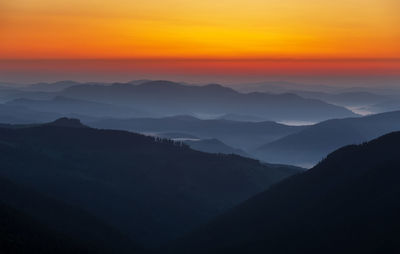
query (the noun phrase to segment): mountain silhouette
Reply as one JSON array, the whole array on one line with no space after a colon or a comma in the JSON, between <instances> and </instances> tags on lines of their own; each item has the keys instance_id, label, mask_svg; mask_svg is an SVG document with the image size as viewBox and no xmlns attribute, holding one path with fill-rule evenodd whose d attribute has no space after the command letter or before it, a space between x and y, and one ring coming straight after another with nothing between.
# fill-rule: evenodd
<instances>
[{"instance_id":1,"label":"mountain silhouette","mask_svg":"<svg viewBox=\"0 0 400 254\"><path fill-rule=\"evenodd\" d=\"M157 135L155 136L167 139L173 139L171 140L180 139L188 140L192 139L199 140L200 138L194 135L182 132L160 132L162 133L157 133Z\"/></svg>"},{"instance_id":2,"label":"mountain silhouette","mask_svg":"<svg viewBox=\"0 0 400 254\"><path fill-rule=\"evenodd\" d=\"M69 98L62 96L57 96L52 99L48 100L37 100L24 98L20 98L13 100L7 102L6 105L16 106L20 106L25 107L31 110L42 112L52 112L62 114L78 114L91 116L96 117L138 117L149 116L150 114L136 110L132 108L112 105L103 103L87 101Z\"/></svg>"},{"instance_id":3,"label":"mountain silhouette","mask_svg":"<svg viewBox=\"0 0 400 254\"><path fill-rule=\"evenodd\" d=\"M25 253L77 253L85 251L85 247L65 237L56 234L30 217L10 207L0 203L0 215L1 219L0 236L0 252L4 254Z\"/></svg>"},{"instance_id":4,"label":"mountain silhouette","mask_svg":"<svg viewBox=\"0 0 400 254\"><path fill-rule=\"evenodd\" d=\"M232 114L226 114L219 117L218 119L227 120L235 121L252 122L258 122L267 121L267 119L262 119L264 118L257 117L250 115L244 115L234 114L230 113Z\"/></svg>"},{"instance_id":5,"label":"mountain silhouette","mask_svg":"<svg viewBox=\"0 0 400 254\"><path fill-rule=\"evenodd\" d=\"M40 123L52 121L60 117L60 115L56 113L47 112L43 112L30 109L24 106L9 105L5 104L0 104L0 122L8 124L21 124Z\"/></svg>"},{"instance_id":6,"label":"mountain silhouette","mask_svg":"<svg viewBox=\"0 0 400 254\"><path fill-rule=\"evenodd\" d=\"M396 111L400 110L400 101L397 97L397 99L393 99L384 101L382 102L367 106L366 106L361 109L376 113L379 113L391 111Z\"/></svg>"},{"instance_id":7,"label":"mountain silhouette","mask_svg":"<svg viewBox=\"0 0 400 254\"><path fill-rule=\"evenodd\" d=\"M82 83L69 80L63 80L65 81L60 81L52 83L48 83L44 82L32 84L26 87L28 88L25 89L30 90L36 91L53 92L57 92L72 86L78 85L82 84Z\"/></svg>"},{"instance_id":8,"label":"mountain silhouette","mask_svg":"<svg viewBox=\"0 0 400 254\"><path fill-rule=\"evenodd\" d=\"M65 118L60 118L52 122L46 124L44 125L51 126L59 127L76 128L88 128L87 126L83 125L79 119L69 118L63 117Z\"/></svg>"},{"instance_id":9,"label":"mountain silhouette","mask_svg":"<svg viewBox=\"0 0 400 254\"><path fill-rule=\"evenodd\" d=\"M77 207L64 203L52 198L47 194L42 194L28 187L15 184L4 178L0 177L0 213L1 217L0 238L0 253L11 254L20 253L113 253L118 250L119 253L135 253L140 250L132 241L119 232L85 211ZM2 153L1 157L15 155L9 154L9 150L2 144L0 147ZM4 171L4 164L0 170Z\"/></svg>"},{"instance_id":10,"label":"mountain silhouette","mask_svg":"<svg viewBox=\"0 0 400 254\"><path fill-rule=\"evenodd\" d=\"M335 151L315 167L304 173L289 178L275 185L268 190L257 195L171 245L161 253L272 253L276 254L307 253L399 253L400 247L398 243L400 222L399 214L400 210L400 182L400 132L394 132L364 144L347 146Z\"/></svg>"},{"instance_id":11,"label":"mountain silhouette","mask_svg":"<svg viewBox=\"0 0 400 254\"><path fill-rule=\"evenodd\" d=\"M335 105L348 106L363 106L372 105L386 101L390 98L389 96L381 95L363 91L355 91L335 93L320 92L310 91L304 91L294 90L290 92L292 92L306 98L318 99Z\"/></svg>"},{"instance_id":12,"label":"mountain silhouette","mask_svg":"<svg viewBox=\"0 0 400 254\"><path fill-rule=\"evenodd\" d=\"M108 86L100 85L89 85L85 84L70 87L65 89L60 95L83 100L87 100L126 106L160 115L179 115L186 114L211 115L218 116L227 114L250 115L264 119L269 119L275 121L293 120L312 121L319 121L334 118L339 118L356 116L354 113L342 107L329 104L319 100L309 99L305 99L299 96L292 94L288 94L246 93L240 93L230 88L216 84L212 84L203 86L193 86L167 81L152 81L137 85L133 85L128 83L116 83Z\"/></svg>"},{"instance_id":13,"label":"mountain silhouette","mask_svg":"<svg viewBox=\"0 0 400 254\"><path fill-rule=\"evenodd\" d=\"M358 144L378 137L386 133L400 130L400 111L396 111L357 118L353 118L330 120L308 127L301 131L284 137L260 147L255 153L258 159L259 158L270 162L303 165L315 164L331 152L345 145L354 144Z\"/></svg>"},{"instance_id":14,"label":"mountain silhouette","mask_svg":"<svg viewBox=\"0 0 400 254\"><path fill-rule=\"evenodd\" d=\"M195 150L211 153L231 154L235 154L240 155L246 157L250 157L247 153L239 149L234 148L227 145L217 139L214 139L210 138L212 139L188 140L183 140L182 142L186 144L191 148Z\"/></svg>"},{"instance_id":15,"label":"mountain silhouette","mask_svg":"<svg viewBox=\"0 0 400 254\"><path fill-rule=\"evenodd\" d=\"M167 132L165 133L157 133L156 136L158 137L171 139L174 141L181 142L189 146L191 149L210 153L233 154L240 155L244 157L252 157L241 149L234 148L229 146L217 139L213 138L205 139L201 139L195 136L186 133L172 132Z\"/></svg>"},{"instance_id":16,"label":"mountain silhouette","mask_svg":"<svg viewBox=\"0 0 400 254\"><path fill-rule=\"evenodd\" d=\"M78 120L64 118L48 124L11 128L0 128L1 164L0 176L25 187L46 195L55 200L83 210L120 232L139 245L156 246L183 235L199 225L220 214L273 184L287 177L300 172L299 168L284 166L262 164L257 161L235 155L210 154L192 150L184 144L123 131L101 130L84 127Z\"/></svg>"},{"instance_id":17,"label":"mountain silhouette","mask_svg":"<svg viewBox=\"0 0 400 254\"><path fill-rule=\"evenodd\" d=\"M184 115L176 116L160 118L143 118L121 119L103 119L90 121L86 122L87 125L98 128L113 129L118 129L146 133L156 133L174 132L190 134L201 139L206 139L215 138L230 146L239 148L243 150L256 148L264 144L307 128L302 126L289 126L269 121L259 122L241 122L221 119L203 120L190 116Z\"/></svg>"}]
</instances>

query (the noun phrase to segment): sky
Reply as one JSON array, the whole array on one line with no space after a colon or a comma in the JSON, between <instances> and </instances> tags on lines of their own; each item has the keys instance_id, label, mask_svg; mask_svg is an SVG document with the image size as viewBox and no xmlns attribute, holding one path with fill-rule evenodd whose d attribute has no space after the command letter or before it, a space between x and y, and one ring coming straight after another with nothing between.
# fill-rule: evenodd
<instances>
[{"instance_id":1,"label":"sky","mask_svg":"<svg viewBox=\"0 0 400 254\"><path fill-rule=\"evenodd\" d=\"M128 78L130 72L133 77L180 77L201 76L211 78L221 76L259 77L296 76L400 76L400 0L340 0L332 1L310 0L206 0L199 1L175 0L14 0L0 2L0 80L16 81L40 79L54 79L71 76L83 79L95 78L100 74L114 78L121 77Z\"/></svg>"}]
</instances>

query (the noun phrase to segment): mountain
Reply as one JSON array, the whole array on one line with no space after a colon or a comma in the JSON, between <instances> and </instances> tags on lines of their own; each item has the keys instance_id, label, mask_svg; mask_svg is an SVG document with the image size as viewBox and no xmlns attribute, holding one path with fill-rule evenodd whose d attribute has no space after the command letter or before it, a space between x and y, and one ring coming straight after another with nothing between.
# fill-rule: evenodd
<instances>
[{"instance_id":1,"label":"mountain","mask_svg":"<svg viewBox=\"0 0 400 254\"><path fill-rule=\"evenodd\" d=\"M183 140L182 142L186 144L191 148L198 151L201 151L209 153L230 154L235 154L240 155L246 157L250 157L247 153L239 149L234 148L227 145L217 139L208 139L192 140L188 139L190 140Z\"/></svg>"},{"instance_id":2,"label":"mountain","mask_svg":"<svg viewBox=\"0 0 400 254\"><path fill-rule=\"evenodd\" d=\"M140 250L129 240L117 231L83 210L51 198L44 194L39 193L32 189L15 184L4 178L0 177L0 219L0 252L13 254L16 253L115 253L116 250L120 253L135 253ZM3 143L0 147L2 162L5 162L4 156L14 156ZM0 169L4 171L5 164Z\"/></svg>"},{"instance_id":3,"label":"mountain","mask_svg":"<svg viewBox=\"0 0 400 254\"><path fill-rule=\"evenodd\" d=\"M52 98L57 95L55 92L38 91L30 90L26 90L23 88L17 88L11 87L9 88L0 88L0 102L3 103L12 100L20 98L24 98L38 100L47 100Z\"/></svg>"},{"instance_id":4,"label":"mountain","mask_svg":"<svg viewBox=\"0 0 400 254\"><path fill-rule=\"evenodd\" d=\"M80 85L81 83L73 81L67 80L63 80L65 81L60 81L52 83L48 83L44 82L40 83L32 84L26 87L26 90L38 91L53 92L57 92L72 86Z\"/></svg>"},{"instance_id":5,"label":"mountain","mask_svg":"<svg viewBox=\"0 0 400 254\"><path fill-rule=\"evenodd\" d=\"M400 130L400 111L396 111L357 118L353 118L330 120L311 126L299 132L287 136L262 146L255 152L258 158L271 162L278 163L285 163L305 166L314 164L321 160L329 153L345 145L362 143L382 135L389 132Z\"/></svg>"},{"instance_id":6,"label":"mountain","mask_svg":"<svg viewBox=\"0 0 400 254\"><path fill-rule=\"evenodd\" d=\"M162 133L157 133L155 136L167 139L170 139L178 141L183 140L188 140L192 139L197 140L201 140L198 137L193 135L181 132L160 132Z\"/></svg>"},{"instance_id":7,"label":"mountain","mask_svg":"<svg viewBox=\"0 0 400 254\"><path fill-rule=\"evenodd\" d=\"M33 99L47 99L52 97L53 95L52 93L42 92L30 91L26 91L14 88L0 88L0 103L4 103L11 100L23 97Z\"/></svg>"},{"instance_id":8,"label":"mountain","mask_svg":"<svg viewBox=\"0 0 400 254\"><path fill-rule=\"evenodd\" d=\"M85 251L84 247L70 240L57 235L50 230L46 230L44 226L38 223L28 216L0 203L0 215L1 219L0 236L0 252L4 254L27 253L76 253Z\"/></svg>"},{"instance_id":9,"label":"mountain","mask_svg":"<svg viewBox=\"0 0 400 254\"><path fill-rule=\"evenodd\" d=\"M0 87L0 102L2 103L7 101L14 96L20 94L21 92L20 90L13 88L4 87Z\"/></svg>"},{"instance_id":10,"label":"mountain","mask_svg":"<svg viewBox=\"0 0 400 254\"><path fill-rule=\"evenodd\" d=\"M45 124L42 125L45 126L58 127L77 128L88 128L87 126L83 125L79 119L74 119L63 117L65 118L60 118L52 122ZM37 127L36 125L35 127Z\"/></svg>"},{"instance_id":11,"label":"mountain","mask_svg":"<svg viewBox=\"0 0 400 254\"><path fill-rule=\"evenodd\" d=\"M187 145L194 150L205 152L209 153L234 154L240 155L244 157L252 157L242 150L231 147L225 144L217 139L213 138L205 139L201 139L195 136L186 133L172 132L168 132L166 133L158 133L154 136L158 137L170 139L177 142L181 142Z\"/></svg>"},{"instance_id":12,"label":"mountain","mask_svg":"<svg viewBox=\"0 0 400 254\"><path fill-rule=\"evenodd\" d=\"M96 117L141 117L151 115L128 107L117 106L108 104L74 99L60 96L56 96L55 98L48 100L37 100L22 98L20 98L7 102L6 105L16 106L20 106L28 108L32 110L44 112L52 112L60 114L79 114L91 116Z\"/></svg>"},{"instance_id":13,"label":"mountain","mask_svg":"<svg viewBox=\"0 0 400 254\"><path fill-rule=\"evenodd\" d=\"M181 239L161 253L272 253L276 254L307 253L400 253L400 247L398 243L400 222L399 214L400 210L400 184L400 132L389 134L367 143L343 147L330 155L315 167L304 173L289 178L275 185L268 190L255 196L192 233Z\"/></svg>"},{"instance_id":14,"label":"mountain","mask_svg":"<svg viewBox=\"0 0 400 254\"><path fill-rule=\"evenodd\" d=\"M201 120L197 118L189 116L172 116L174 117L156 118L144 118L122 119L103 119L85 122L90 126L98 128L127 130L135 132L157 134L157 133L174 132L183 133L195 136L201 139L206 139L215 138L230 146L239 148L243 150L252 149L277 139L304 129L304 126L289 126L268 121L264 122L242 122L218 119L210 120Z\"/></svg>"},{"instance_id":15,"label":"mountain","mask_svg":"<svg viewBox=\"0 0 400 254\"><path fill-rule=\"evenodd\" d=\"M398 99L391 99L393 100L388 100L378 103L372 105L366 106L363 108L362 109L370 112L377 113L381 113L391 111L396 111L400 110L400 100Z\"/></svg>"},{"instance_id":16,"label":"mountain","mask_svg":"<svg viewBox=\"0 0 400 254\"><path fill-rule=\"evenodd\" d=\"M133 80L127 83L134 85L140 85L146 83L151 82L154 80L143 79L139 80Z\"/></svg>"},{"instance_id":17,"label":"mountain","mask_svg":"<svg viewBox=\"0 0 400 254\"><path fill-rule=\"evenodd\" d=\"M330 93L307 91L300 91L296 90L292 92L301 96L305 98L319 99L332 104L351 107L372 105L380 103L387 101L390 97L389 96L376 94L369 92L361 91L334 93Z\"/></svg>"},{"instance_id":18,"label":"mountain","mask_svg":"<svg viewBox=\"0 0 400 254\"><path fill-rule=\"evenodd\" d=\"M362 86L359 82L349 82L348 80L344 83L337 80L330 82L327 84L316 83L312 82L308 83L295 81L296 82L279 80L273 81L268 81L253 83L245 83L234 86L238 91L247 92L257 92L280 93L285 93L293 91L302 91L306 92L311 91L332 94L359 92L365 92L380 95L400 95L400 89L394 85L393 80L386 82L381 79L378 80L370 80L370 82L363 82Z\"/></svg>"},{"instance_id":19,"label":"mountain","mask_svg":"<svg viewBox=\"0 0 400 254\"><path fill-rule=\"evenodd\" d=\"M240 85L236 88L240 91L248 93L249 92L256 92L279 93L286 93L290 91L304 91L327 92L336 92L341 89L336 86L331 86L320 84L309 84L300 82L282 81L277 80L275 81L268 81L253 83L249 83Z\"/></svg>"},{"instance_id":20,"label":"mountain","mask_svg":"<svg viewBox=\"0 0 400 254\"><path fill-rule=\"evenodd\" d=\"M53 123L15 128L0 128L0 176L50 198L85 211L129 238L135 243L147 247L156 246L180 236L221 213L281 180L299 172L299 168L287 166L266 165L254 160L234 155L217 155L192 150L188 146L174 142L122 131L92 129L84 126L77 120L63 118Z\"/></svg>"},{"instance_id":21,"label":"mountain","mask_svg":"<svg viewBox=\"0 0 400 254\"><path fill-rule=\"evenodd\" d=\"M281 81L274 81L272 82L265 82L253 84L247 84L239 86L239 91L246 92L255 92L253 91L272 93L290 93L298 95L305 98L321 100L328 103L345 107L350 109L354 112L364 115L374 113L382 113L384 112L397 110L400 108L394 103L400 99L398 89L380 86L366 87L342 87L311 84L306 84Z\"/></svg>"},{"instance_id":22,"label":"mountain","mask_svg":"<svg viewBox=\"0 0 400 254\"><path fill-rule=\"evenodd\" d=\"M22 124L37 123L41 123L51 121L61 116L57 113L51 112L42 112L33 110L23 106L12 105L6 104L0 104L0 123Z\"/></svg>"},{"instance_id":23,"label":"mountain","mask_svg":"<svg viewBox=\"0 0 400 254\"><path fill-rule=\"evenodd\" d=\"M257 117L249 115L245 115L231 114L226 114L224 115L219 117L218 119L227 120L235 121L252 122L262 122L267 120Z\"/></svg>"},{"instance_id":24,"label":"mountain","mask_svg":"<svg viewBox=\"0 0 400 254\"><path fill-rule=\"evenodd\" d=\"M204 115L217 116L228 114L250 115L264 119L269 119L275 121L295 120L310 121L319 121L334 118L341 118L345 117L356 116L354 113L342 107L329 104L319 100L309 99L305 99L299 96L292 94L288 94L246 93L240 93L230 88L215 84L200 86L192 86L166 81L153 81L134 85L127 83L116 83L108 86L96 85L81 85L70 87L64 90L61 95L68 97L86 100L127 106L161 115Z\"/></svg>"}]
</instances>

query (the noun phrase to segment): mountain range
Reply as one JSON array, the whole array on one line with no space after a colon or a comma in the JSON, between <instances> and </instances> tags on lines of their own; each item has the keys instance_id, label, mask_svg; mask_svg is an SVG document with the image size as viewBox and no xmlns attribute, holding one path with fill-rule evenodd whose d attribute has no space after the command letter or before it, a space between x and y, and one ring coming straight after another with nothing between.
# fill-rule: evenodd
<instances>
[{"instance_id":1,"label":"mountain range","mask_svg":"<svg viewBox=\"0 0 400 254\"><path fill-rule=\"evenodd\" d=\"M156 246L179 237L275 183L302 170L296 167L266 164L262 164L258 161L234 155L210 154L192 150L184 144L122 131L93 129L82 125L79 120L63 118L48 124L9 126L0 127L0 146L2 150L0 154L0 177L64 204L83 211L138 245L147 248ZM64 227L47 219L53 216L59 219L61 224L66 222L58 216L65 216L52 210L41 211L44 207L39 206L26 210L27 204L14 207L37 220L44 221L60 229ZM69 225L71 230L75 229L83 234L78 219ZM12 200L30 199L28 196ZM105 233L98 237L107 237Z\"/></svg>"},{"instance_id":2,"label":"mountain range","mask_svg":"<svg viewBox=\"0 0 400 254\"><path fill-rule=\"evenodd\" d=\"M303 91L295 90L290 92L292 92L296 94L305 98L310 98L322 100L329 103L336 105L346 106L350 107L372 105L382 103L391 99L390 95L383 95L360 91L361 92L349 92L333 93L329 93L309 91Z\"/></svg>"},{"instance_id":3,"label":"mountain range","mask_svg":"<svg viewBox=\"0 0 400 254\"><path fill-rule=\"evenodd\" d=\"M39 253L156 254L271 253L275 254L400 253L399 237L400 187L400 111L385 112L398 107L398 94L387 88L366 89L323 86L317 87L288 82L264 82L236 90L216 84L198 85L166 81L136 80L124 83L105 83L65 81L24 85L0 84L0 253L9 254ZM353 113L368 114L382 111L386 113L363 116Z\"/></svg>"},{"instance_id":4,"label":"mountain range","mask_svg":"<svg viewBox=\"0 0 400 254\"><path fill-rule=\"evenodd\" d=\"M399 253L400 247L398 243L400 220L398 215L400 211L400 187L399 183L400 175L400 131L386 135L367 143L347 146L335 151L315 167L304 173L293 176L273 186L269 189L253 197L165 248L161 253L272 253L276 254L311 253Z\"/></svg>"},{"instance_id":5,"label":"mountain range","mask_svg":"<svg viewBox=\"0 0 400 254\"><path fill-rule=\"evenodd\" d=\"M357 118L351 118L328 120L315 125L310 126L298 132L291 134L260 147L254 152L256 157L267 161L277 163L283 163L300 165L305 166L315 164L331 152L345 145L362 143L387 133L400 130L400 111L396 111Z\"/></svg>"},{"instance_id":6,"label":"mountain range","mask_svg":"<svg viewBox=\"0 0 400 254\"><path fill-rule=\"evenodd\" d=\"M85 84L70 87L63 90L60 95L68 97L111 104L129 106L138 110L142 110L161 115L199 115L220 116L226 114L250 115L264 119L279 121L291 120L314 121L319 121L334 118L357 116L352 112L342 107L329 104L319 100L309 99L305 99L294 94L271 94L255 92L253 93L240 93L230 88L215 84L200 86L195 86L187 85L166 81L152 81L136 85L121 83L117 83L110 85L89 85Z\"/></svg>"},{"instance_id":7,"label":"mountain range","mask_svg":"<svg viewBox=\"0 0 400 254\"><path fill-rule=\"evenodd\" d=\"M36 111L23 106L0 104L0 123L17 124L40 123L52 121L60 117L59 113L50 112L46 112Z\"/></svg>"},{"instance_id":8,"label":"mountain range","mask_svg":"<svg viewBox=\"0 0 400 254\"><path fill-rule=\"evenodd\" d=\"M105 253L135 253L142 249L122 234L97 218L80 208L50 197L48 194L38 192L24 185L18 185L3 177L0 177L0 213L1 217L0 238L0 253L7 253ZM13 159L4 160L4 156L16 157L15 153L10 155L10 151L3 143L0 148L2 155L1 161L5 163ZM2 171L7 164L1 167ZM35 170L34 166L29 169Z\"/></svg>"},{"instance_id":9,"label":"mountain range","mask_svg":"<svg viewBox=\"0 0 400 254\"><path fill-rule=\"evenodd\" d=\"M61 115L70 114L78 114L95 117L141 117L151 115L151 114L139 111L132 108L119 106L108 104L81 100L69 98L61 96L57 96L52 99L48 100L44 100L24 99L25 98L15 99L7 102L6 105L15 106L19 106L23 107L40 112L48 112L57 113Z\"/></svg>"},{"instance_id":10,"label":"mountain range","mask_svg":"<svg viewBox=\"0 0 400 254\"><path fill-rule=\"evenodd\" d=\"M155 134L160 133L171 132L188 134L196 137L200 139L206 139L215 138L232 147L239 148L243 150L249 149L253 149L264 144L304 129L306 126L289 126L269 121L259 122L241 122L221 119L207 120L203 120L190 116L178 116L159 118L143 118L121 119L102 119L91 121L84 121L88 125L97 128L126 130L135 132Z\"/></svg>"},{"instance_id":11,"label":"mountain range","mask_svg":"<svg viewBox=\"0 0 400 254\"><path fill-rule=\"evenodd\" d=\"M225 144L217 139L212 138L210 139L191 140L187 140L181 141L186 144L191 148L195 150L211 153L222 154L236 154L245 157L251 157L251 156L242 150L233 148Z\"/></svg>"},{"instance_id":12,"label":"mountain range","mask_svg":"<svg viewBox=\"0 0 400 254\"><path fill-rule=\"evenodd\" d=\"M317 99L307 99L292 93L275 94L258 92L244 93L217 84L213 84L201 86L167 81L154 81L140 80L127 83L81 83L73 81L63 81L52 83L40 83L19 87L10 87L0 88L0 102L16 106L24 106L29 110L41 111L39 113L59 113L58 117L66 116L91 117L116 117L120 118L139 117L163 117L177 115L189 115L205 119L220 119L256 122L266 121L291 122L300 121L313 123L333 118L353 117L357 115L344 107L333 105Z\"/></svg>"}]
</instances>

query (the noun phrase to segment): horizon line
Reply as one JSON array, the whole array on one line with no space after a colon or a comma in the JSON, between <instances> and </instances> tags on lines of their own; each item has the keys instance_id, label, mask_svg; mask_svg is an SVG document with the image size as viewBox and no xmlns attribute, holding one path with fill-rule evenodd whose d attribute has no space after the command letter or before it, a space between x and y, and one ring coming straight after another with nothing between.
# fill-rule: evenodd
<instances>
[{"instance_id":1,"label":"horizon line","mask_svg":"<svg viewBox=\"0 0 400 254\"><path fill-rule=\"evenodd\" d=\"M341 62L345 61L350 62L400 62L400 57L390 58L378 58L380 57L372 58L361 58L354 57L348 58L343 57L333 58L292 58L288 57L282 58L206 58L166 57L160 57L146 58L142 57L138 58L113 57L111 58L0 58L0 61L212 61L216 62L220 61L222 62L227 61L231 62L250 61L257 61L282 62L286 61L290 62Z\"/></svg>"}]
</instances>

